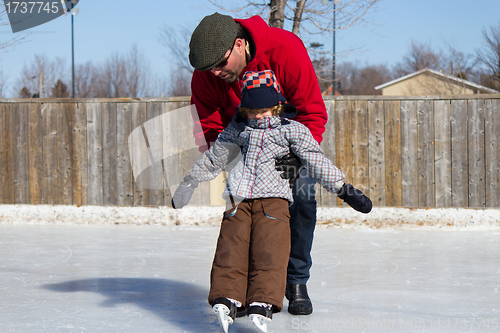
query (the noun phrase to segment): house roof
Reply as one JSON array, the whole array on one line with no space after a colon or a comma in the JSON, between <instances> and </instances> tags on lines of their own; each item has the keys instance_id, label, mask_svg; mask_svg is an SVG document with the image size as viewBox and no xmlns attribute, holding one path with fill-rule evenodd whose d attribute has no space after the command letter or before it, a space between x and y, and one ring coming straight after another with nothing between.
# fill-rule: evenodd
<instances>
[{"instance_id":1,"label":"house roof","mask_svg":"<svg viewBox=\"0 0 500 333\"><path fill-rule=\"evenodd\" d=\"M399 78L380 85L375 87L376 90L382 89L386 87L419 75L426 72L457 82L458 84L465 85L478 89L482 90L487 92L496 94L500 92L495 90L475 83L470 81L447 75L437 71L430 69L423 69L418 71Z\"/></svg>"}]
</instances>

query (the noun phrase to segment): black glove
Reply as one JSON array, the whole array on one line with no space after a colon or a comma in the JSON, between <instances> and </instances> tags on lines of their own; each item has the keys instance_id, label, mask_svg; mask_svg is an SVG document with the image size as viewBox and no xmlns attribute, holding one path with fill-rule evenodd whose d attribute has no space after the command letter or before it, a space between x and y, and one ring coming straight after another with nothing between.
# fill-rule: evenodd
<instances>
[{"instance_id":1,"label":"black glove","mask_svg":"<svg viewBox=\"0 0 500 333\"><path fill-rule=\"evenodd\" d=\"M350 184L344 183L341 189L337 194L339 198L343 200L348 204L354 209L360 212L365 213L369 213L372 208L372 203L370 199L366 196L359 190L355 188Z\"/></svg>"},{"instance_id":2,"label":"black glove","mask_svg":"<svg viewBox=\"0 0 500 333\"><path fill-rule=\"evenodd\" d=\"M179 186L176 191L172 199L172 206L174 209L178 209L182 208L188 204L193 194L194 190L198 185L198 182L190 176L186 176L183 182L179 184Z\"/></svg>"},{"instance_id":3,"label":"black glove","mask_svg":"<svg viewBox=\"0 0 500 333\"><path fill-rule=\"evenodd\" d=\"M280 158L276 158L276 163L275 167L277 171L282 172L281 177L284 179L289 179L291 188L295 182L299 177L301 171L304 167L299 159L294 153L290 153Z\"/></svg>"}]
</instances>

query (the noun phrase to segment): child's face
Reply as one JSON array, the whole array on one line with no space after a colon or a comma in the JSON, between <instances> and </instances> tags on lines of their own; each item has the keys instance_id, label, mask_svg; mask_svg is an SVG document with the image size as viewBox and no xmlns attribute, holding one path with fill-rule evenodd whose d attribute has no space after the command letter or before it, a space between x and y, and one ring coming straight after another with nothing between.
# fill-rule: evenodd
<instances>
[{"instance_id":1,"label":"child's face","mask_svg":"<svg viewBox=\"0 0 500 333\"><path fill-rule=\"evenodd\" d=\"M247 114L247 118L250 119L262 119L266 117L270 117L272 116L272 112L271 109L266 109L266 111L262 112L254 113L250 112Z\"/></svg>"}]
</instances>

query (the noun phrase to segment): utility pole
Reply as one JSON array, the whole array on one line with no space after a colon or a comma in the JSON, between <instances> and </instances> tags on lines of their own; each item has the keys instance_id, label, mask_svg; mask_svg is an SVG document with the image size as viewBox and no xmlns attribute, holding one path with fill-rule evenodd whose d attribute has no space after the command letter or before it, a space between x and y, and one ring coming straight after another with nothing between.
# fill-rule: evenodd
<instances>
[{"instance_id":1,"label":"utility pole","mask_svg":"<svg viewBox=\"0 0 500 333\"><path fill-rule=\"evenodd\" d=\"M71 4L71 26L72 40L71 38L72 44L72 98L75 98L75 77L74 58L74 20L73 7L74 5L72 1Z\"/></svg>"},{"instance_id":2,"label":"utility pole","mask_svg":"<svg viewBox=\"0 0 500 333\"><path fill-rule=\"evenodd\" d=\"M332 93L334 96L337 88L336 77L336 7L340 5L341 1L342 0L333 0L333 52L332 75L333 79L332 84Z\"/></svg>"},{"instance_id":3,"label":"utility pole","mask_svg":"<svg viewBox=\"0 0 500 333\"><path fill-rule=\"evenodd\" d=\"M75 8L75 5L80 1L78 0L61 0L63 7L65 11L64 16L68 11L65 6L65 1L70 2L71 4L70 12L71 18L71 38L72 58L72 98L75 98L75 76L74 55L74 16L78 14L79 8Z\"/></svg>"},{"instance_id":4,"label":"utility pole","mask_svg":"<svg viewBox=\"0 0 500 333\"><path fill-rule=\"evenodd\" d=\"M39 98L42 98L43 88L43 72L40 72L39 77L40 81L39 86Z\"/></svg>"}]
</instances>

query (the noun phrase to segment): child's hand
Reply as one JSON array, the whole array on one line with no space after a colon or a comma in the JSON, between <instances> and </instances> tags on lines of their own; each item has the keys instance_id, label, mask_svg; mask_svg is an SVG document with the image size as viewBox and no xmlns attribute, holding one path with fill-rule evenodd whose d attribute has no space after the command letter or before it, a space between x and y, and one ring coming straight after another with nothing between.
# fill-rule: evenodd
<instances>
[{"instance_id":1,"label":"child's hand","mask_svg":"<svg viewBox=\"0 0 500 333\"><path fill-rule=\"evenodd\" d=\"M172 208L176 209L184 208L183 207L188 204L193 194L194 190L198 185L198 182L190 176L186 176L183 182L179 184L179 186L176 191L172 199Z\"/></svg>"},{"instance_id":2,"label":"child's hand","mask_svg":"<svg viewBox=\"0 0 500 333\"><path fill-rule=\"evenodd\" d=\"M365 213L369 213L372 208L372 203L370 199L359 190L354 188L351 184L344 183L341 189L337 194L339 198L343 200L348 204L354 209L360 212Z\"/></svg>"}]
</instances>

